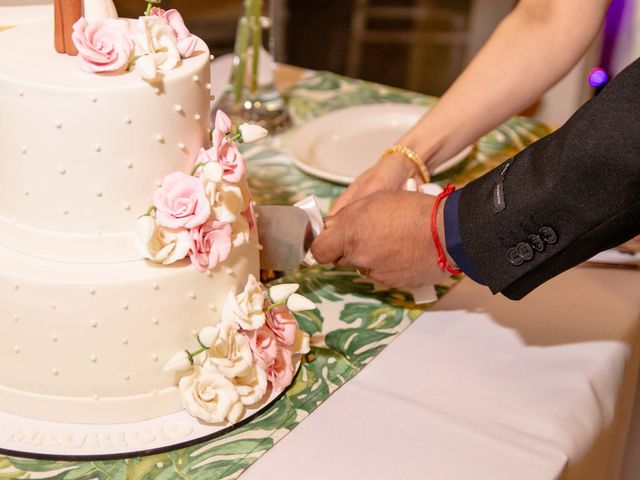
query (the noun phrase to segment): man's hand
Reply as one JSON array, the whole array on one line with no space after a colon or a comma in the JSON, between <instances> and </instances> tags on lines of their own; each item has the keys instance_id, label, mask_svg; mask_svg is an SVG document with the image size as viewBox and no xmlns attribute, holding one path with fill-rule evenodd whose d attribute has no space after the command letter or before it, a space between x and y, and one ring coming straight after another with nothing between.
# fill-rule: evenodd
<instances>
[{"instance_id":1,"label":"man's hand","mask_svg":"<svg viewBox=\"0 0 640 480\"><path fill-rule=\"evenodd\" d=\"M381 159L372 167L367 170L358 177L338 199L333 206L329 214L333 215L349 204L359 199L378 191L383 191L388 190L395 191L402 190L407 180L411 177L418 174L417 169L413 163L399 154L393 154L385 156Z\"/></svg>"},{"instance_id":2,"label":"man's hand","mask_svg":"<svg viewBox=\"0 0 640 480\"><path fill-rule=\"evenodd\" d=\"M446 276L438 267L436 263L437 257L431 233L431 214L435 198L421 193L398 191L400 192L378 192L355 201L325 220L326 228L311 245L311 250L318 263L333 263L342 267L355 267L363 274L389 287L404 289L412 289L428 284L432 284ZM438 227L440 241L444 246L444 231L441 205L438 210Z\"/></svg>"}]
</instances>

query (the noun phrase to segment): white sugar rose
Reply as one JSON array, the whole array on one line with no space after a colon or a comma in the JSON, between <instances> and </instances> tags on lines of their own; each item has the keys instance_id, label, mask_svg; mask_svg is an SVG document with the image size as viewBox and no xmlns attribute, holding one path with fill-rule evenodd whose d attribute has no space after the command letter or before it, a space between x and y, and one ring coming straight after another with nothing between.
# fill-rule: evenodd
<instances>
[{"instance_id":1,"label":"white sugar rose","mask_svg":"<svg viewBox=\"0 0 640 480\"><path fill-rule=\"evenodd\" d=\"M140 72L144 78L149 79L155 78L153 67L154 64L157 70L167 71L173 69L180 62L181 58L177 45L176 37L172 28L164 22L161 18L152 16L142 16L137 20L134 36L134 40L136 45L135 54L138 58L136 64L142 60L142 66L136 65L136 70Z\"/></svg>"},{"instance_id":2,"label":"white sugar rose","mask_svg":"<svg viewBox=\"0 0 640 480\"><path fill-rule=\"evenodd\" d=\"M218 162L209 162L202 168L202 172L200 178L204 186L206 195L211 206L214 207L216 203L216 199L218 195L219 186L222 181L223 168Z\"/></svg>"},{"instance_id":3,"label":"white sugar rose","mask_svg":"<svg viewBox=\"0 0 640 480\"><path fill-rule=\"evenodd\" d=\"M267 380L267 375L264 369L255 363L250 371L245 375L241 377L236 377L233 381L242 403L247 406L255 404L263 398L266 392L268 383Z\"/></svg>"},{"instance_id":4,"label":"white sugar rose","mask_svg":"<svg viewBox=\"0 0 640 480\"><path fill-rule=\"evenodd\" d=\"M207 363L214 365L220 372L230 379L239 376L243 376L250 372L253 361L253 355L246 336L232 329L228 329L224 339L222 335L216 340L209 350L209 356Z\"/></svg>"},{"instance_id":5,"label":"white sugar rose","mask_svg":"<svg viewBox=\"0 0 640 480\"><path fill-rule=\"evenodd\" d=\"M160 227L153 216L146 215L139 218L136 225L137 231L136 247L141 256L150 260L153 262L167 265L180 260L186 257L191 247L191 242L187 231L180 229L173 230Z\"/></svg>"},{"instance_id":6,"label":"white sugar rose","mask_svg":"<svg viewBox=\"0 0 640 480\"><path fill-rule=\"evenodd\" d=\"M263 309L265 298L265 291L253 275L249 275L244 291L236 296L236 291L232 288L229 293L227 301L222 312L222 321L235 323L245 330L254 330L260 328L265 322L265 315Z\"/></svg>"},{"instance_id":7,"label":"white sugar rose","mask_svg":"<svg viewBox=\"0 0 640 480\"><path fill-rule=\"evenodd\" d=\"M239 396L232 382L214 368L195 366L193 373L180 379L179 388L185 410L193 416L209 423L219 423L228 418L232 422L239 420L244 409Z\"/></svg>"},{"instance_id":8,"label":"white sugar rose","mask_svg":"<svg viewBox=\"0 0 640 480\"><path fill-rule=\"evenodd\" d=\"M215 201L212 205L212 209L215 217L218 221L226 223L234 223L244 209L245 202L242 191L238 186L232 185L225 182L222 182L217 185L217 191Z\"/></svg>"}]
</instances>

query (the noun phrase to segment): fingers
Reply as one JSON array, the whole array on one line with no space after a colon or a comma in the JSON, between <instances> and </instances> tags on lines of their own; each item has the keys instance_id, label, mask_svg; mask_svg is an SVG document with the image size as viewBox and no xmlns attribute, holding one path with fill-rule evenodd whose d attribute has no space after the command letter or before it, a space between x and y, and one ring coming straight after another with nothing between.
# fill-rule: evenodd
<instances>
[{"instance_id":1,"label":"fingers","mask_svg":"<svg viewBox=\"0 0 640 480\"><path fill-rule=\"evenodd\" d=\"M355 190L357 188L355 184L352 184L336 201L329 212L329 215L335 215L343 208L351 202L354 196Z\"/></svg>"},{"instance_id":2,"label":"fingers","mask_svg":"<svg viewBox=\"0 0 640 480\"><path fill-rule=\"evenodd\" d=\"M311 246L311 252L318 263L323 264L337 264L344 254L344 244L345 246L344 238L345 230L340 225L340 223L335 221L335 217L327 217L325 220L325 228L314 241Z\"/></svg>"}]
</instances>

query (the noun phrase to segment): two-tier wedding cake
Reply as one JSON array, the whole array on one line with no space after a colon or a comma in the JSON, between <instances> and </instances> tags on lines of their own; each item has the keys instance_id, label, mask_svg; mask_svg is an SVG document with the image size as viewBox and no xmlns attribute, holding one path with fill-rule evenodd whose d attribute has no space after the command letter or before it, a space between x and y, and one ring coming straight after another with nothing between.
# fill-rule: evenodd
<instances>
[{"instance_id":1,"label":"two-tier wedding cake","mask_svg":"<svg viewBox=\"0 0 640 480\"><path fill-rule=\"evenodd\" d=\"M243 417L244 407L259 402L272 389L282 390L292 380L295 355L308 349L308 337L298 329L291 310L313 308L295 293L296 285L286 285L267 291L259 282L259 251L243 159L235 142L257 135L249 126L237 131L222 113L210 131L210 55L206 44L189 33L176 10L153 9L137 20L117 19L109 9L79 18L55 45L78 50L77 57L54 51L54 23L44 22L13 28L0 33L0 322L0 411L31 418L72 423L132 423L185 409L207 422L234 422Z\"/></svg>"}]
</instances>

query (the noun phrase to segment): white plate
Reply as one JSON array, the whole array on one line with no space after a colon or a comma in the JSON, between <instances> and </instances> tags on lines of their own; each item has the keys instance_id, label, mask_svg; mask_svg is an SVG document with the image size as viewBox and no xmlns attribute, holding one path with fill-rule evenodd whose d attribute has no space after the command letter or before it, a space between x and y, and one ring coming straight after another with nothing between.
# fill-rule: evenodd
<instances>
[{"instance_id":1,"label":"white plate","mask_svg":"<svg viewBox=\"0 0 640 480\"><path fill-rule=\"evenodd\" d=\"M396 142L405 132L411 128L428 109L427 107L403 104L375 104L347 108L326 114L304 125L292 134L289 143L289 148L295 165L303 171L311 175L341 184L349 184L359 175L377 162L381 153ZM439 166L432 174L436 175L442 173L459 164L468 156L473 147L469 146Z\"/></svg>"}]
</instances>

